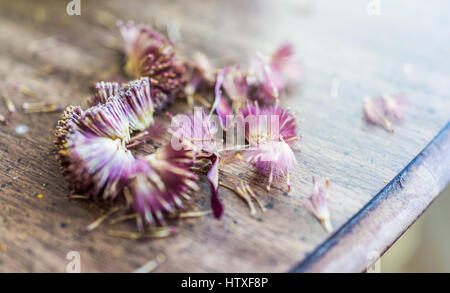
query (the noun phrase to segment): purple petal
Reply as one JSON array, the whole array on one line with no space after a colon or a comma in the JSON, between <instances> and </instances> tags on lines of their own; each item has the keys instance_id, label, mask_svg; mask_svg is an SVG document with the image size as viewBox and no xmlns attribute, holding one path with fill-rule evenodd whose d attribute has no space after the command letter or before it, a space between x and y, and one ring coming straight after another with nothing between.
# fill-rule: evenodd
<instances>
[{"instance_id":1,"label":"purple petal","mask_svg":"<svg viewBox=\"0 0 450 293\"><path fill-rule=\"evenodd\" d=\"M213 155L211 160L213 164L211 168L207 174L208 181L210 182L211 186L212 195L211 198L211 206L215 217L219 219L220 219L223 213L223 206L218 196L218 186L219 178L218 174L219 168L219 159L217 155Z\"/></svg>"},{"instance_id":2,"label":"purple petal","mask_svg":"<svg viewBox=\"0 0 450 293\"><path fill-rule=\"evenodd\" d=\"M217 76L217 80L215 86L215 100L212 108L212 112L215 108L217 114L218 114L221 124L222 128L225 129L226 127L226 116L228 115L232 115L233 113L231 108L226 100L222 98L222 93L221 89L224 83L224 77L225 73L227 73L229 68L227 67L226 67L221 70L220 71Z\"/></svg>"}]
</instances>

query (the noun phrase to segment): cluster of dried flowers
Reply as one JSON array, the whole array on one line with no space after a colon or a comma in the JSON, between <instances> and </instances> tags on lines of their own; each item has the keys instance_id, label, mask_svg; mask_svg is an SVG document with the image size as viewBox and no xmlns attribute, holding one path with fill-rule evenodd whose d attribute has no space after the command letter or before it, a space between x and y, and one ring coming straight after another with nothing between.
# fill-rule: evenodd
<instances>
[{"instance_id":1,"label":"cluster of dried flowers","mask_svg":"<svg viewBox=\"0 0 450 293\"><path fill-rule=\"evenodd\" d=\"M169 144L159 149L155 153L145 157L134 157L130 150L136 138L133 134L143 132L155 125L154 113L158 108L154 107L158 101L152 98L149 78L145 77L131 82L123 89L114 83L98 83L98 93L90 100L95 105L84 111L79 107L71 106L67 108L57 126L55 143L63 172L67 180L77 192L82 192L94 198L113 199L119 196L124 196L129 207L139 214L137 227L142 228L144 224L164 223L163 212L173 212L175 208L182 208L182 197L187 198L191 192L199 188L196 183L197 175L190 171L190 167L195 164L195 154L191 151L180 150L176 151Z\"/></svg>"},{"instance_id":2,"label":"cluster of dried flowers","mask_svg":"<svg viewBox=\"0 0 450 293\"><path fill-rule=\"evenodd\" d=\"M55 144L62 171L75 192L83 193L91 198L114 199L123 198L132 212L137 215L138 229L143 230L145 226L164 225L168 214L174 214L183 208L183 201L198 189L195 167L208 168L207 177L211 185L211 204L215 217L221 217L223 208L218 196L219 180L219 169L222 156L216 137L217 127L210 118L214 112L218 114L224 132L230 127L227 115L254 116L258 125L261 116L272 117L279 130L276 136L268 131L246 132L245 137L250 146L243 153L245 158L260 173L268 177L267 190L272 186L275 178L284 178L288 192L291 188L290 172L296 163L293 147L298 139L296 118L291 111L278 106L279 93L285 89L290 81L298 79L303 73L300 64L292 60L293 50L291 44L284 44L270 56L259 54L251 61L246 69L236 65L226 67L219 70L213 67L206 57L199 53L189 59L178 56L169 40L146 25L118 22L123 41L123 52L126 56L125 73L134 80L124 84L113 82L98 82L92 95L88 101L89 108L85 110L77 106L68 106L57 126ZM202 120L200 129L193 129L196 123L173 123L169 132L174 134L187 133L180 138L184 148L176 149L169 143L150 155L141 157L133 155L130 149L144 141L145 137L158 125L154 116L177 97L184 97L189 101L200 100L210 105L209 113L204 109L188 118ZM311 201L311 211L329 228L329 220L323 211L327 207L321 189ZM250 204L253 199L264 209L247 182L241 182L235 191ZM214 93L214 100L211 104L201 95L202 91ZM178 115L171 118L177 121Z\"/></svg>"}]
</instances>

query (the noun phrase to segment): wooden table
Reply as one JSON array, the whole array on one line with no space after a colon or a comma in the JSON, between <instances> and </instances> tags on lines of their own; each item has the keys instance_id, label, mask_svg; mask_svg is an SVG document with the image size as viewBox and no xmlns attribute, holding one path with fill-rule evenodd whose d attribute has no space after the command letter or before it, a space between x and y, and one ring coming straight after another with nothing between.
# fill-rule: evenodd
<instances>
[{"instance_id":1,"label":"wooden table","mask_svg":"<svg viewBox=\"0 0 450 293\"><path fill-rule=\"evenodd\" d=\"M221 175L223 179L243 178L249 180L268 208L267 212L254 218L249 215L247 206L228 190L220 189L226 210L222 221L208 217L180 221L178 234L172 238L149 241L136 241L110 237L106 232L110 228L107 223L90 233L83 233L83 227L104 213L105 206L94 203L67 199L68 189L53 153L53 132L60 113L28 115L20 109L9 125L0 128L0 272L64 272L67 264L66 256L69 251L78 251L81 256L81 272L131 272L162 252L168 260L156 272L229 272L346 271L359 272L386 250L420 215L450 180L450 76L448 3L444 1L381 1L380 15L369 15L366 10L369 1L270 1L126 1L81 1L82 16L67 16L65 1L15 1L0 2L0 87L10 95L17 107L34 99L10 89L16 85L25 86L38 94L38 99L64 104L81 104L87 96L90 81L119 74L122 60L119 53L106 45L111 38L118 38L118 30L109 24L111 14L120 19L162 23L168 21L179 25L186 51L202 50L222 66L228 61L243 61L256 51L270 52L283 40L293 41L305 67L305 77L290 93L282 97L282 103L300 111L303 122L298 126L303 137L297 157L300 164L292 178L293 192L286 194L279 187L265 193L262 179L243 163L225 167ZM411 103L406 118L393 135L380 128L367 126L362 117L362 97L403 91ZM329 233L300 205L300 198L310 192L312 175L331 178L330 205L333 232ZM209 208L209 184L202 178L201 185L204 191L196 195L198 208ZM37 77L36 73L50 65L58 66L58 73ZM28 125L28 132L21 135L15 131L18 125ZM123 223L113 228L134 230L133 223ZM7 114L4 104L0 109L1 114Z\"/></svg>"}]
</instances>

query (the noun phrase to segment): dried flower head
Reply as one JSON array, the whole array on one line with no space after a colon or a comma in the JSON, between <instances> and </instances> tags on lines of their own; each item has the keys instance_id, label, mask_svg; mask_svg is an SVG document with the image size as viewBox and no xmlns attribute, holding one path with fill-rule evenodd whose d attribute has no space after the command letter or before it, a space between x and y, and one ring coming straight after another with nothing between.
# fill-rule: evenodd
<instances>
[{"instance_id":1,"label":"dried flower head","mask_svg":"<svg viewBox=\"0 0 450 293\"><path fill-rule=\"evenodd\" d=\"M119 20L118 25L123 39L124 47L124 52L127 57L127 61L125 67L125 72L134 78L149 77L152 87L152 94L156 100L166 101L167 100L172 100L176 97L184 93L184 89L186 82L184 75L185 71L184 67L175 57L175 53L171 43L162 35L151 29L151 27L144 25L136 25L131 21L125 23Z\"/></svg>"},{"instance_id":2,"label":"dried flower head","mask_svg":"<svg viewBox=\"0 0 450 293\"><path fill-rule=\"evenodd\" d=\"M67 141L69 133L73 132L77 122L80 120L84 113L80 106L68 106L63 113L61 119L57 123L55 132L55 136L56 140L54 142L55 147L58 151L63 150L67 148L66 144L69 142Z\"/></svg>"},{"instance_id":3,"label":"dried flower head","mask_svg":"<svg viewBox=\"0 0 450 293\"><path fill-rule=\"evenodd\" d=\"M164 101L155 99L151 91L150 80L147 76L138 80L132 81L123 87L116 83L106 83L102 82L97 84L97 93L93 95L89 103L91 107L85 111L78 107L71 106L67 108L57 126L55 144L64 175L76 191L83 192L94 198L100 197L107 199L123 195L133 210L139 215L138 226L141 230L144 224L162 224L164 220L164 212L173 212L175 208L182 208L182 198L187 198L190 192L199 189L195 181L198 177L189 170L196 162L195 150L175 150L169 145L160 149L155 153L144 158L135 158L128 149L150 133L161 132L157 128L153 132L155 105L161 107ZM130 137L131 132L139 132L136 136Z\"/></svg>"},{"instance_id":4,"label":"dried flower head","mask_svg":"<svg viewBox=\"0 0 450 293\"><path fill-rule=\"evenodd\" d=\"M61 164L63 173L68 181L76 192L83 192L94 198L101 197L104 199L114 199L120 194L130 175L134 170L135 160L131 153L127 150L123 143L120 139L113 140L109 138L96 136L90 133L82 133L73 129L69 129L66 133L63 144L57 146L58 150L57 154Z\"/></svg>"},{"instance_id":5,"label":"dried flower head","mask_svg":"<svg viewBox=\"0 0 450 293\"><path fill-rule=\"evenodd\" d=\"M320 221L327 232L331 232L333 228L332 227L330 219L330 215L327 202L327 191L329 187L330 183L328 178L326 181L326 189L324 190L320 187L318 183L315 179L315 177L312 178L313 186L313 190L305 202L305 207Z\"/></svg>"},{"instance_id":6,"label":"dried flower head","mask_svg":"<svg viewBox=\"0 0 450 293\"><path fill-rule=\"evenodd\" d=\"M182 198L188 199L191 192L198 190L198 186L195 181L198 176L189 170L195 163L195 155L193 151L183 150L176 151L170 145L166 145L155 153L144 158L137 158L135 165L135 172L129 177L129 181L126 192L129 192L130 207L141 216L138 221L138 226L141 230L144 222L150 224L165 224L164 213L172 213L176 208L183 209Z\"/></svg>"},{"instance_id":7,"label":"dried flower head","mask_svg":"<svg viewBox=\"0 0 450 293\"><path fill-rule=\"evenodd\" d=\"M152 96L149 78L142 78L138 80L131 81L124 89L121 96L124 101L125 113L127 113L128 119L130 124L130 128L134 131L140 131L144 130L153 124L154 124L155 103L154 96ZM158 100L159 110L162 106Z\"/></svg>"},{"instance_id":8,"label":"dried flower head","mask_svg":"<svg viewBox=\"0 0 450 293\"><path fill-rule=\"evenodd\" d=\"M114 103L118 118L121 118L122 112L128 121L130 130L133 131L143 131L154 124L154 114L156 110L161 110L168 101L157 100L155 96L152 94L150 80L147 76L140 79L131 81L122 88L118 83L102 82L97 83L96 90L87 103L90 105L96 105L93 108L111 104Z\"/></svg>"},{"instance_id":9,"label":"dried flower head","mask_svg":"<svg viewBox=\"0 0 450 293\"><path fill-rule=\"evenodd\" d=\"M267 190L270 190L274 177L280 176L285 178L287 185L287 190L291 191L290 176L290 172L297 162L292 148L297 140L297 125L295 117L287 110L283 109L278 106L273 106L261 108L256 103L253 105L248 104L246 108L241 111L242 116L249 121L249 126L246 130L246 138L250 145L250 147L246 153L247 161L255 165L259 173L268 176L268 181Z\"/></svg>"},{"instance_id":10,"label":"dried flower head","mask_svg":"<svg viewBox=\"0 0 450 293\"><path fill-rule=\"evenodd\" d=\"M292 59L294 52L292 44L285 43L281 45L270 57L259 53L258 56L251 61L247 78L247 82L249 86L249 98L254 99L266 104L274 104L278 98L280 91L284 90L289 82L296 82L301 78L303 71L302 67L300 63Z\"/></svg>"},{"instance_id":11,"label":"dried flower head","mask_svg":"<svg viewBox=\"0 0 450 293\"><path fill-rule=\"evenodd\" d=\"M115 82L108 82L100 81L102 82L97 82L95 85L95 89L92 94L90 98L87 102L89 106L94 106L98 104L103 104L107 102L111 97L118 96L121 94L122 89L119 83Z\"/></svg>"},{"instance_id":12,"label":"dried flower head","mask_svg":"<svg viewBox=\"0 0 450 293\"><path fill-rule=\"evenodd\" d=\"M125 72L131 77L138 78L146 75L144 73L147 69L149 55L161 54L166 47L171 49L170 45L165 37L152 29L151 27L143 24L135 25L134 21L129 21L125 24L122 20L117 22L123 41L123 49L127 59L125 67Z\"/></svg>"},{"instance_id":13,"label":"dried flower head","mask_svg":"<svg viewBox=\"0 0 450 293\"><path fill-rule=\"evenodd\" d=\"M119 127L120 122L110 115L108 104L115 102L110 100L104 105L96 106L85 112L79 107L69 106L58 123L55 134L56 138L55 145L63 173L76 192L84 192L94 198L101 197L105 199L114 198L120 194L129 174L132 172L135 159L125 146L125 141L129 136L126 128ZM128 120L124 119L125 126Z\"/></svg>"},{"instance_id":14,"label":"dried flower head","mask_svg":"<svg viewBox=\"0 0 450 293\"><path fill-rule=\"evenodd\" d=\"M97 136L104 137L108 137L112 139L119 139L126 142L130 141L130 132L129 115L125 112L124 103L119 97L112 97L105 103L94 106L83 112L82 116L74 122L78 129L85 132L89 132Z\"/></svg>"},{"instance_id":15,"label":"dried flower head","mask_svg":"<svg viewBox=\"0 0 450 293\"><path fill-rule=\"evenodd\" d=\"M289 82L298 82L301 78L303 74L303 67L301 63L297 60L293 59L295 54L293 45L290 43L284 43L271 55L270 62L270 66L272 74L272 79L276 86L279 91L285 89Z\"/></svg>"},{"instance_id":16,"label":"dried flower head","mask_svg":"<svg viewBox=\"0 0 450 293\"><path fill-rule=\"evenodd\" d=\"M188 150L175 150L169 145L160 149L155 153L144 158L135 158L128 149L129 133L131 129L127 116L118 117L116 112L125 108L116 109L113 103L122 101L120 96L108 98L105 104L99 104L84 111L80 108L71 106L67 108L57 126L55 144L64 175L75 191L85 193L94 198L113 199L120 195L124 195L133 210L141 216L138 221L138 227L142 228L144 223L155 224L155 217L160 224L164 222L163 212L172 212L174 207L182 208L181 198L187 198L190 192L199 188L195 182L197 176L189 170L195 163L195 152ZM140 118L140 111L137 105L144 106L139 99L140 94L136 93L128 95L125 92L124 96L130 99L123 102L132 108ZM123 119L124 123L119 122ZM124 137L125 132L128 136Z\"/></svg>"}]
</instances>

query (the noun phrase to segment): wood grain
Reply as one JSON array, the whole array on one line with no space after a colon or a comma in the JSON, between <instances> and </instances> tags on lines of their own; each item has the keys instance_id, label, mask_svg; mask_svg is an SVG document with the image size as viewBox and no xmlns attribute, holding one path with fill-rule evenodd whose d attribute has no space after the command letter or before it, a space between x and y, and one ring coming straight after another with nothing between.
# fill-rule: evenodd
<instances>
[{"instance_id":1,"label":"wood grain","mask_svg":"<svg viewBox=\"0 0 450 293\"><path fill-rule=\"evenodd\" d=\"M386 244L394 243L418 217L417 211L424 211L433 201L450 180L450 164L440 164L450 160L450 122L414 160L382 190L359 212L345 225L320 246L302 262L293 269L294 272L339 272L346 271L355 272L367 269L391 246Z\"/></svg>"},{"instance_id":2,"label":"wood grain","mask_svg":"<svg viewBox=\"0 0 450 293\"><path fill-rule=\"evenodd\" d=\"M397 208L379 210L380 214L402 215L401 211L408 211L410 216L383 230L372 216L358 223L351 221L381 193L390 193L394 180L416 157L446 125L450 116L450 82L449 36L440 34L442 25L449 22L443 12L448 4L444 1L435 1L434 9L420 1L383 1L381 16L367 16L365 1L347 1L343 4L332 4L328 1L134 1L82 1L82 16L67 16L65 1L17 1L0 2L0 88L12 98L17 107L34 99L17 93L11 87L23 84L38 94L38 99L64 104L82 104L87 95L89 82L120 74L121 58L117 51L106 46L107 38L118 38L118 31L95 20L101 10L121 19L148 22L176 21L181 29L185 51L203 50L221 66L228 60L244 61L257 50L270 53L281 41L288 40L294 43L305 66L305 78L283 98L283 104L299 111L303 121L298 125L302 136L296 156L300 164L293 177L293 192L285 194L281 183L268 194L263 187L263 180L243 163L226 166L221 175L223 180L248 179L269 209L265 214L251 217L246 206L228 190L221 190L226 213L220 222L210 216L179 222L179 235L171 238L149 241L134 241L107 236L107 229L133 230L133 222L113 226L105 225L90 233L82 232L84 227L103 213L109 207L95 203L65 199L69 192L53 154L53 132L59 113L28 115L19 110L8 125L0 128L0 272L65 272L68 251L80 251L83 272L131 272L162 252L168 260L157 272L284 272L296 267L301 270L327 270L319 258L307 257L322 254L321 248L331 249L326 264L333 264L336 271L361 271L364 267L360 254L347 251L343 242L335 241L346 235L353 235L349 243L363 245L382 238L375 246L382 252L411 224L448 181L448 169L437 167L449 165L449 159L437 148L431 173L416 172L409 176L403 188L409 193L391 196L401 198L401 202L388 200L380 206ZM385 92L405 92L410 102L408 115L393 135L365 124L361 113L363 97L379 95ZM310 192L311 175L332 179L330 206L334 233L327 234L318 222L301 206L301 198ZM196 195L197 209L209 209L209 185L203 178L201 184L203 191ZM59 72L38 79L32 75L48 65L58 66ZM29 131L22 136L14 132L17 125L28 125ZM338 80L340 85L337 97L330 97L331 87ZM420 205L412 202L415 191L425 197ZM181 102L170 108L171 112L183 111L185 105ZM342 243L342 251L326 246L331 240L338 249ZM145 145L141 151L152 151L153 145ZM0 113L6 116L6 107L0 107ZM381 230L387 237L379 237ZM354 232L341 234L349 229Z\"/></svg>"}]
</instances>

